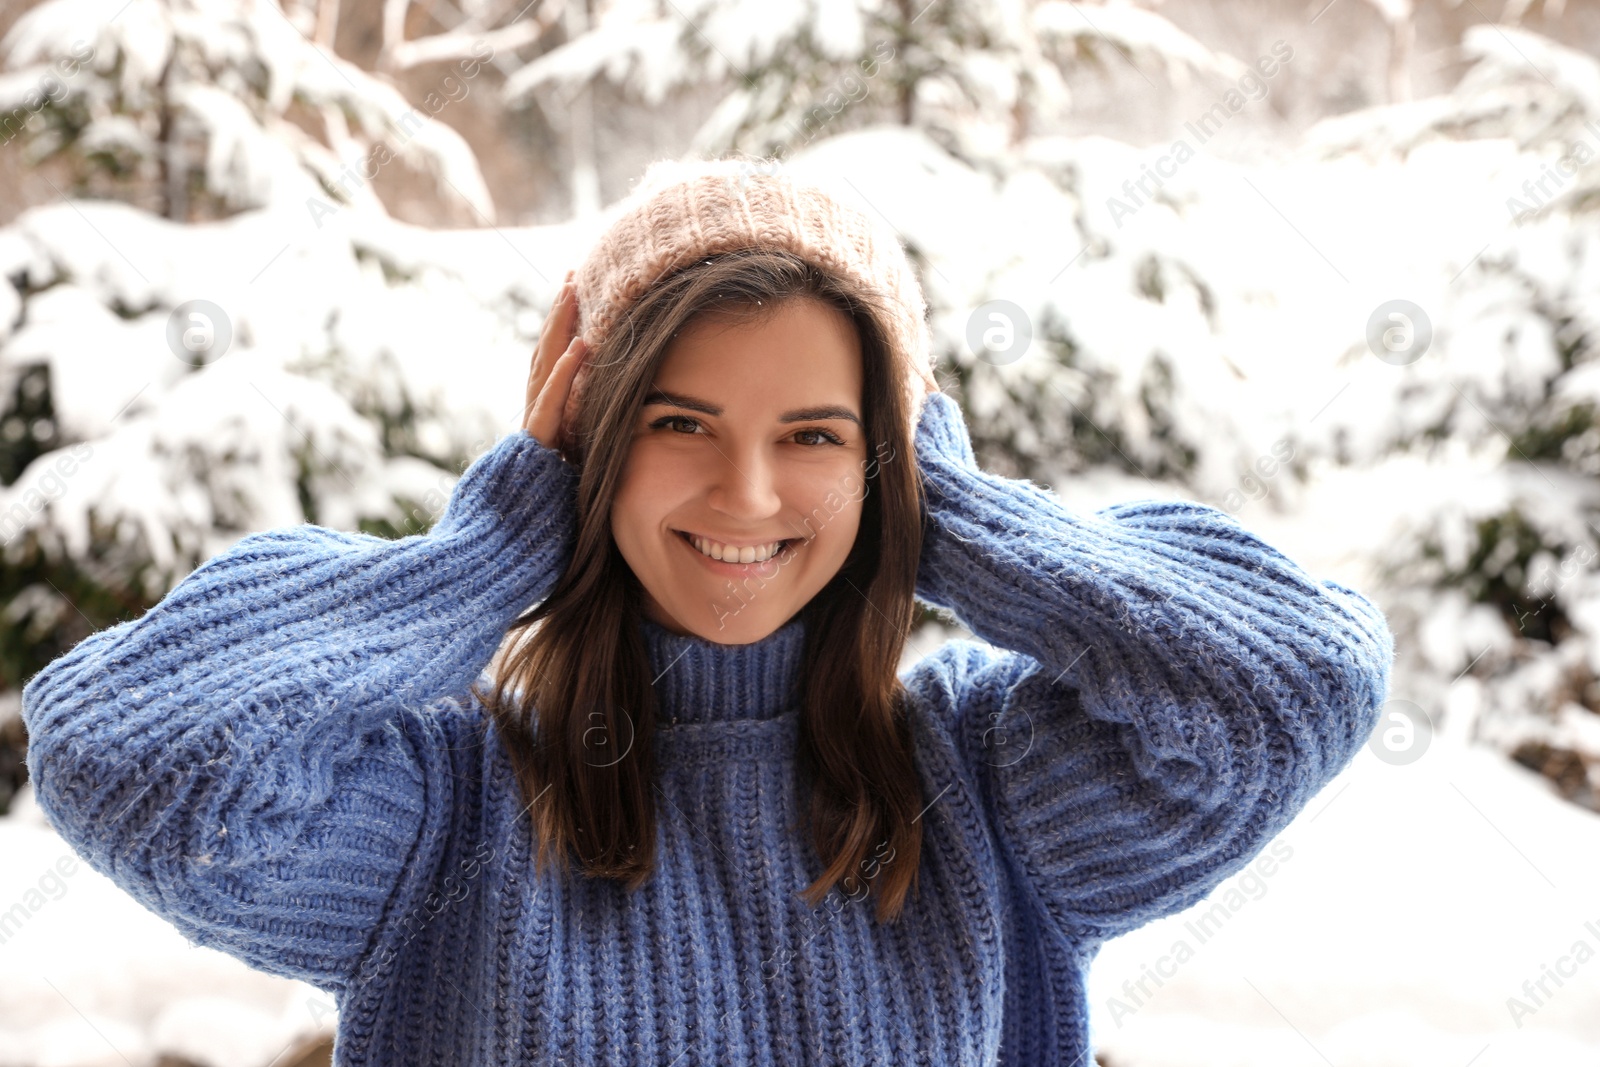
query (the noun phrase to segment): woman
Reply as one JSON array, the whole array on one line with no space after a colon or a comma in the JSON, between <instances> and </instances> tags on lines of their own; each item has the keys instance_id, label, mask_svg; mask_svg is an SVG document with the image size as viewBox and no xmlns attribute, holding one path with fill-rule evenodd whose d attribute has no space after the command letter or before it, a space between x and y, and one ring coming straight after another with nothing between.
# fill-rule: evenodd
<instances>
[{"instance_id":1,"label":"woman","mask_svg":"<svg viewBox=\"0 0 1600 1067\"><path fill-rule=\"evenodd\" d=\"M921 293L896 237L813 186L726 162L654 169L559 295L531 364L525 421L468 469L430 534L391 541L304 525L252 535L197 569L143 617L95 634L38 674L23 693L38 802L81 855L193 939L338 996L338 1064L1089 1064L1084 973L1103 941L1194 903L1250 861L1364 744L1386 696L1393 642L1382 615L1356 591L1309 575L1216 508L1147 500L1080 517L1032 485L979 470L958 408L934 383ZM986 643L951 641L896 677L916 598L951 609Z\"/></svg>"}]
</instances>

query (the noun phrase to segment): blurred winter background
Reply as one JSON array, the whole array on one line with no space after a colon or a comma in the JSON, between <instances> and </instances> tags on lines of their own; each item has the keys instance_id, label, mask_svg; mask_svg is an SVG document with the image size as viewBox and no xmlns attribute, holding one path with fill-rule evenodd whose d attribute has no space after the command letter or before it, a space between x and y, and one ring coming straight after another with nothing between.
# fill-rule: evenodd
<instances>
[{"instance_id":1,"label":"blurred winter background","mask_svg":"<svg viewBox=\"0 0 1600 1067\"><path fill-rule=\"evenodd\" d=\"M25 0L0 3L0 945L0 1066L275 1067L326 1062L335 1006L316 990L258 974L183 939L73 858L30 801L17 703L26 678L90 632L146 610L198 563L253 530L305 521L393 536L427 530L463 466L516 424L531 346L559 281L651 158L741 151L834 184L895 227L911 249L931 304L941 377L964 405L984 465L1047 485L1077 509L1155 495L1222 506L1319 575L1353 583L1381 603L1399 639L1392 703L1372 743L1255 864L1194 909L1108 945L1093 966L1091 1000L1099 1062L1117 1067L1550 1067L1600 1064L1600 119L1600 3L1521 0L1168 0L1164 3L949 0ZM912 656L958 632L930 616Z\"/></svg>"}]
</instances>

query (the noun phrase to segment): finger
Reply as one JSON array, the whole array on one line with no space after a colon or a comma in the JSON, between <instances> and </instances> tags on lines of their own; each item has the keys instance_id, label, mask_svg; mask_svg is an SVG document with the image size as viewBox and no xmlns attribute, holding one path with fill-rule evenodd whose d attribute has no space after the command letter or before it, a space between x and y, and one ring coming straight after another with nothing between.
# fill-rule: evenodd
<instances>
[{"instance_id":1,"label":"finger","mask_svg":"<svg viewBox=\"0 0 1600 1067\"><path fill-rule=\"evenodd\" d=\"M539 402L539 394L544 391L544 385L538 375L535 373L528 376L528 391L523 399L522 412L522 425L523 429L533 426L533 414Z\"/></svg>"},{"instance_id":2,"label":"finger","mask_svg":"<svg viewBox=\"0 0 1600 1067\"><path fill-rule=\"evenodd\" d=\"M526 427L531 436L548 446L555 447L562 430L561 421L575 375L587 348L580 339L575 338L557 361L548 380L533 400Z\"/></svg>"},{"instance_id":3,"label":"finger","mask_svg":"<svg viewBox=\"0 0 1600 1067\"><path fill-rule=\"evenodd\" d=\"M532 405L548 375L548 363L547 346L542 336L531 356L529 370L525 389L526 405L524 416L524 424L531 413Z\"/></svg>"},{"instance_id":4,"label":"finger","mask_svg":"<svg viewBox=\"0 0 1600 1067\"><path fill-rule=\"evenodd\" d=\"M549 374L551 368L570 342L576 331L571 326L561 327L558 313L563 303L571 297L558 295L556 303L546 318L530 364L528 394L530 398L538 393Z\"/></svg>"},{"instance_id":5,"label":"finger","mask_svg":"<svg viewBox=\"0 0 1600 1067\"><path fill-rule=\"evenodd\" d=\"M562 282L562 287L555 291L555 298L550 301L550 309L539 328L539 336L546 336L550 331L550 325L555 322L555 312L562 307L562 303L573 286L572 282Z\"/></svg>"},{"instance_id":6,"label":"finger","mask_svg":"<svg viewBox=\"0 0 1600 1067\"><path fill-rule=\"evenodd\" d=\"M565 350L575 334L576 304L575 289L567 285L559 294L544 324L536 353L534 372L541 383L549 373L549 369Z\"/></svg>"},{"instance_id":7,"label":"finger","mask_svg":"<svg viewBox=\"0 0 1600 1067\"><path fill-rule=\"evenodd\" d=\"M565 404L578 370L588 351L587 347L581 339L574 337L566 350L556 362L540 394L541 398L548 396L555 405L558 410L564 410Z\"/></svg>"},{"instance_id":8,"label":"finger","mask_svg":"<svg viewBox=\"0 0 1600 1067\"><path fill-rule=\"evenodd\" d=\"M553 312L556 318L557 342L563 350L570 340L577 318L577 310L576 285L569 282L557 302Z\"/></svg>"}]
</instances>

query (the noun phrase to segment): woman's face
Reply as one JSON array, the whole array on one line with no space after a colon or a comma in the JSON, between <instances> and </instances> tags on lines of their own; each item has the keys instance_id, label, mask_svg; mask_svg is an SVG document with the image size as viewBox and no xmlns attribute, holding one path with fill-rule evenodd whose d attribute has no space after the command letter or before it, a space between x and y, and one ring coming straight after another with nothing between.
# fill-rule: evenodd
<instances>
[{"instance_id":1,"label":"woman's face","mask_svg":"<svg viewBox=\"0 0 1600 1067\"><path fill-rule=\"evenodd\" d=\"M756 642L787 622L837 573L853 546L861 519L867 451L863 418L861 353L854 326L840 311L811 298L792 298L764 318L745 324L699 315L674 338L633 426L632 442L610 516L614 541L643 588L646 615L670 630L729 645Z\"/></svg>"}]
</instances>

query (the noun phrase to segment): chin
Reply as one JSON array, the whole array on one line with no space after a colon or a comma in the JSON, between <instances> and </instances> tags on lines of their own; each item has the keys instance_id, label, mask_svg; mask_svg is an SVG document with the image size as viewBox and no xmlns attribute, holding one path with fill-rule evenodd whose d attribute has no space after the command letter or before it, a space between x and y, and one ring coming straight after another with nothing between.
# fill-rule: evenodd
<instances>
[{"instance_id":1,"label":"chin","mask_svg":"<svg viewBox=\"0 0 1600 1067\"><path fill-rule=\"evenodd\" d=\"M757 614L753 603L747 605L736 613L723 616L720 621L709 617L692 624L682 622L682 616L677 616L679 628L690 630L697 636L714 643L733 645L750 644L763 639L778 629L794 615L794 611L777 615L767 612Z\"/></svg>"}]
</instances>

